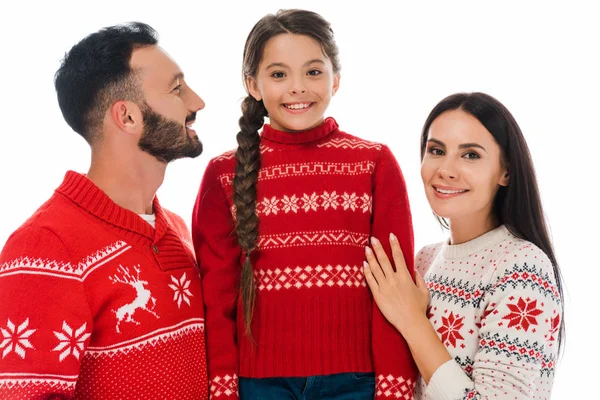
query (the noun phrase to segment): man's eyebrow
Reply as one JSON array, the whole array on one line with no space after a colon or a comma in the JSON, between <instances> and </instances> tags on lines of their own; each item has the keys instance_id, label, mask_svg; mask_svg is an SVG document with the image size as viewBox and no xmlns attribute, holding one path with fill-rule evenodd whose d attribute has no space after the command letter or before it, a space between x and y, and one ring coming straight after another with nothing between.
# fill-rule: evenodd
<instances>
[{"instance_id":1,"label":"man's eyebrow","mask_svg":"<svg viewBox=\"0 0 600 400\"><path fill-rule=\"evenodd\" d=\"M175 74L169 83L169 87L174 85L177 81L184 78L184 73L182 72L178 72L180 73Z\"/></svg>"}]
</instances>

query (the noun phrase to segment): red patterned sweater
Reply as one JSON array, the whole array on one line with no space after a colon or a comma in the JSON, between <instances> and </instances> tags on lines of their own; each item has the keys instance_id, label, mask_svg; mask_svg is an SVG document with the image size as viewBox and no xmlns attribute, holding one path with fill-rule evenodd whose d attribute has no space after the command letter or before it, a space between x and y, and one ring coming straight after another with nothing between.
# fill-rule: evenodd
<instances>
[{"instance_id":1,"label":"red patterned sweater","mask_svg":"<svg viewBox=\"0 0 600 400\"><path fill-rule=\"evenodd\" d=\"M118 206L85 176L69 171L53 196L9 238L0 256L0 399L49 399L54 398L109 399L204 399L208 397L201 284L188 230L181 218L163 209L155 199L156 230L136 214Z\"/></svg>"},{"instance_id":2,"label":"red patterned sweater","mask_svg":"<svg viewBox=\"0 0 600 400\"><path fill-rule=\"evenodd\" d=\"M405 341L384 318L373 303L362 272L365 248L371 235L384 239L393 231L397 234L405 254L414 254L411 216L405 182L397 162L387 146L362 140L340 131L334 119L328 118L321 126L301 133L285 133L265 124L261 137L261 166L257 187L257 210L259 217L259 238L253 260L257 299L252 328L255 344L253 348L245 335L241 300L238 295L239 290L241 251L234 232L232 186L236 162L233 150L210 161L203 179L193 214L192 233L201 271L207 323L208 363L211 398L237 398L237 377L297 377L352 372L375 372L377 380L377 398L412 399L416 376L416 369Z\"/></svg>"}]
</instances>

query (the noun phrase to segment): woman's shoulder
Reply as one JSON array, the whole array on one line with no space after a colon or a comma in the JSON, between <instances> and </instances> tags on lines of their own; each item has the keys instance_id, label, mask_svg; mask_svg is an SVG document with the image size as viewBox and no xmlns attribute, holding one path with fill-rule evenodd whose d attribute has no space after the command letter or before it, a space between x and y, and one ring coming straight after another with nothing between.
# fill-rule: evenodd
<instances>
[{"instance_id":1,"label":"woman's shoulder","mask_svg":"<svg viewBox=\"0 0 600 400\"><path fill-rule=\"evenodd\" d=\"M556 287L556 278L554 272L554 267L549 257L543 250L533 243L527 240L516 237L511 234L502 244L503 249L496 261L496 266L491 283L494 285L511 283L513 284L541 286L546 290L554 291Z\"/></svg>"},{"instance_id":2,"label":"woman's shoulder","mask_svg":"<svg viewBox=\"0 0 600 400\"><path fill-rule=\"evenodd\" d=\"M439 243L430 244L423 247L418 251L415 260L415 269L423 276L427 271L437 256L439 252L443 245L443 242L437 242Z\"/></svg>"},{"instance_id":3,"label":"woman's shoulder","mask_svg":"<svg viewBox=\"0 0 600 400\"><path fill-rule=\"evenodd\" d=\"M519 238L511 234L510 234L502 245L501 259L499 260L499 265L505 265L505 267L500 269L509 268L514 265L523 265L536 266L537 268L542 270L553 269L552 264L547 254L535 244L527 240Z\"/></svg>"}]
</instances>

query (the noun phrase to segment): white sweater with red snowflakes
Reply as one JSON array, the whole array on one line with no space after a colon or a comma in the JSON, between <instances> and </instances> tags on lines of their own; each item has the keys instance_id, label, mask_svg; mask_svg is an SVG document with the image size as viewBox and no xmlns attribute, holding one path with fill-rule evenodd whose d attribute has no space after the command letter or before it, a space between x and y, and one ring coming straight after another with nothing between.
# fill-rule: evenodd
<instances>
[{"instance_id":1,"label":"white sweater with red snowflakes","mask_svg":"<svg viewBox=\"0 0 600 400\"><path fill-rule=\"evenodd\" d=\"M0 256L0 399L177 399L208 399L204 331L204 315L200 280L188 230L181 218L163 209L155 198L156 229L134 213L118 206L85 176L69 171L61 185L47 202L9 238Z\"/></svg>"},{"instance_id":2,"label":"white sweater with red snowflakes","mask_svg":"<svg viewBox=\"0 0 600 400\"><path fill-rule=\"evenodd\" d=\"M417 399L440 400L473 399L550 399L558 346L558 329L560 324L562 301L558 293L553 268L547 256L536 246L512 235L505 226L501 226L464 244L454 245L440 243L424 247L417 255L415 266L424 277L431 294L428 317L453 359L442 365L433 375L427 386L421 377L416 389Z\"/></svg>"}]
</instances>

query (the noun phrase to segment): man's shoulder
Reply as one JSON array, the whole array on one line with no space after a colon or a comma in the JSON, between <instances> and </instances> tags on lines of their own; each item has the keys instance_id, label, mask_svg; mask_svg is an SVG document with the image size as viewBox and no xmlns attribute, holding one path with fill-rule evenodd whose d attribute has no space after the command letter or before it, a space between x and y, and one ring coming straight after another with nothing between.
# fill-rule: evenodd
<instances>
[{"instance_id":1,"label":"man's shoulder","mask_svg":"<svg viewBox=\"0 0 600 400\"><path fill-rule=\"evenodd\" d=\"M63 205L61 205L61 199L55 194L44 203L11 234L7 243L11 241L14 237L19 237L24 234L47 235L49 231L55 231L60 224L60 221L68 217L65 213L65 209Z\"/></svg>"},{"instance_id":2,"label":"man's shoulder","mask_svg":"<svg viewBox=\"0 0 600 400\"><path fill-rule=\"evenodd\" d=\"M71 253L68 247L74 247L73 238L79 238L78 240L88 237L93 229L90 222L76 205L59 193L55 193L10 235L2 250L1 260L12 254L16 256L34 253L42 255L58 252L64 255Z\"/></svg>"}]
</instances>

